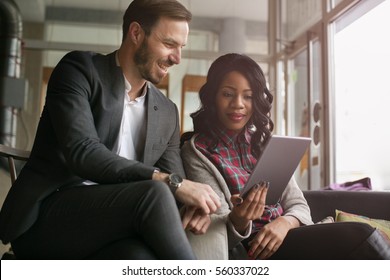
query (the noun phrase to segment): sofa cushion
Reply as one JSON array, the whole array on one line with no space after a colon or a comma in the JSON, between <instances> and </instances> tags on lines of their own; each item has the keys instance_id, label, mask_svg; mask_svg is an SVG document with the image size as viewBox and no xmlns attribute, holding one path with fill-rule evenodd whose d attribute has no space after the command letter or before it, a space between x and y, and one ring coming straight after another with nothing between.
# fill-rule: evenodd
<instances>
[{"instance_id":1,"label":"sofa cushion","mask_svg":"<svg viewBox=\"0 0 390 280\"><path fill-rule=\"evenodd\" d=\"M374 219L364 216L350 213L346 212L336 209L336 219L335 217L336 222L359 222L368 224L377 229L382 233L383 233L384 237L390 242L390 221L379 219Z\"/></svg>"},{"instance_id":2,"label":"sofa cushion","mask_svg":"<svg viewBox=\"0 0 390 280\"><path fill-rule=\"evenodd\" d=\"M303 191L305 197L311 210L313 222L317 222L328 216L334 216L335 212L335 209L341 209L344 211L351 213L356 213L372 218L390 220L390 192L382 191L319 191L311 190L309 191Z\"/></svg>"}]
</instances>

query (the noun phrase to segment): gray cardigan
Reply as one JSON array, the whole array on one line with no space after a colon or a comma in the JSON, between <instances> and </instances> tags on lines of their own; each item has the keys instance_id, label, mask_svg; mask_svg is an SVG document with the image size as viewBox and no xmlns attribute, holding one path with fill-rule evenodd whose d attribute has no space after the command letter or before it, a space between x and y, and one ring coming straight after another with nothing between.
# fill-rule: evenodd
<instances>
[{"instance_id":1,"label":"gray cardigan","mask_svg":"<svg viewBox=\"0 0 390 280\"><path fill-rule=\"evenodd\" d=\"M196 135L194 135L191 140L184 143L181 149L181 155L187 178L194 181L205 183L211 186L221 199L221 206L217 212L212 216L212 223L223 223L225 225L227 237L227 246L226 251L242 246L240 242L251 234L251 223L248 227L245 235L242 235L237 232L229 218L229 214L233 205L230 201L231 194L227 185L222 175L210 160L203 155L200 151L196 149L194 142ZM306 201L294 178L292 178L283 193L281 199L281 204L284 210L284 216L292 216L296 218L304 225L308 225L313 223L310 214L310 210ZM220 250L221 244L215 244L218 240L206 240L212 238L206 234L203 241L208 245L203 245L204 248L208 247L207 251L211 252ZM202 249L197 258L202 258L207 259L219 256L206 256ZM211 251L210 246L216 248ZM198 235L197 239L203 238ZM196 247L194 250L197 253Z\"/></svg>"}]
</instances>

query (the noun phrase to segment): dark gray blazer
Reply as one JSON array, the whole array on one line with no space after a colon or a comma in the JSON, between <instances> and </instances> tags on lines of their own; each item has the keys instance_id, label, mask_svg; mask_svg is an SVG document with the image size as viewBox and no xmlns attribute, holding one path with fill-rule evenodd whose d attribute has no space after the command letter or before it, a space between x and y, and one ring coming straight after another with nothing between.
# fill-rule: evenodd
<instances>
[{"instance_id":1,"label":"dark gray blazer","mask_svg":"<svg viewBox=\"0 0 390 280\"><path fill-rule=\"evenodd\" d=\"M124 103L124 78L120 67L116 66L115 52L108 55L103 55L90 52L71 52L64 57L55 68L49 81L45 106L40 120L30 158L21 172L6 198L0 214L0 237L4 244L12 241L28 229L37 219L40 202L60 187L76 185L85 180L89 180L102 184L113 184L140 180L151 179L155 166L166 172L175 172L184 175L179 149L179 120L177 106L162 94L156 87L150 85L147 92L147 132L143 159L141 162L125 159L115 154L112 150L119 133Z\"/></svg>"}]
</instances>

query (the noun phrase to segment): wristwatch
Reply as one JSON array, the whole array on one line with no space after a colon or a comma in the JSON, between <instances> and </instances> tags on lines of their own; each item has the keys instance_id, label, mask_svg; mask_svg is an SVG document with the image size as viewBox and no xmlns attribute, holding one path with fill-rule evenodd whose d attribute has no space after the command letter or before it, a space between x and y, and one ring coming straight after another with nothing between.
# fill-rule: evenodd
<instances>
[{"instance_id":1,"label":"wristwatch","mask_svg":"<svg viewBox=\"0 0 390 280\"><path fill-rule=\"evenodd\" d=\"M174 194L177 190L182 184L183 182L183 178L179 175L175 173L173 173L169 175L168 180L168 185L172 192Z\"/></svg>"}]
</instances>

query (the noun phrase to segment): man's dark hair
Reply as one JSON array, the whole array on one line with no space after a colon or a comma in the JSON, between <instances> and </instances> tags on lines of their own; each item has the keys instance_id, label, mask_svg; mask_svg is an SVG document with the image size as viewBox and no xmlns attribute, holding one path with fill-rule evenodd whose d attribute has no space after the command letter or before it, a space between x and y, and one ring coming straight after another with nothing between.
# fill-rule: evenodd
<instances>
[{"instance_id":1,"label":"man's dark hair","mask_svg":"<svg viewBox=\"0 0 390 280\"><path fill-rule=\"evenodd\" d=\"M136 22L140 24L144 31L147 36L150 35L151 30L161 17L166 17L178 20L190 22L192 18L191 12L182 5L182 4L175 0L133 0L130 4L125 13L123 17L123 40L125 39L130 25L132 22Z\"/></svg>"}]
</instances>

